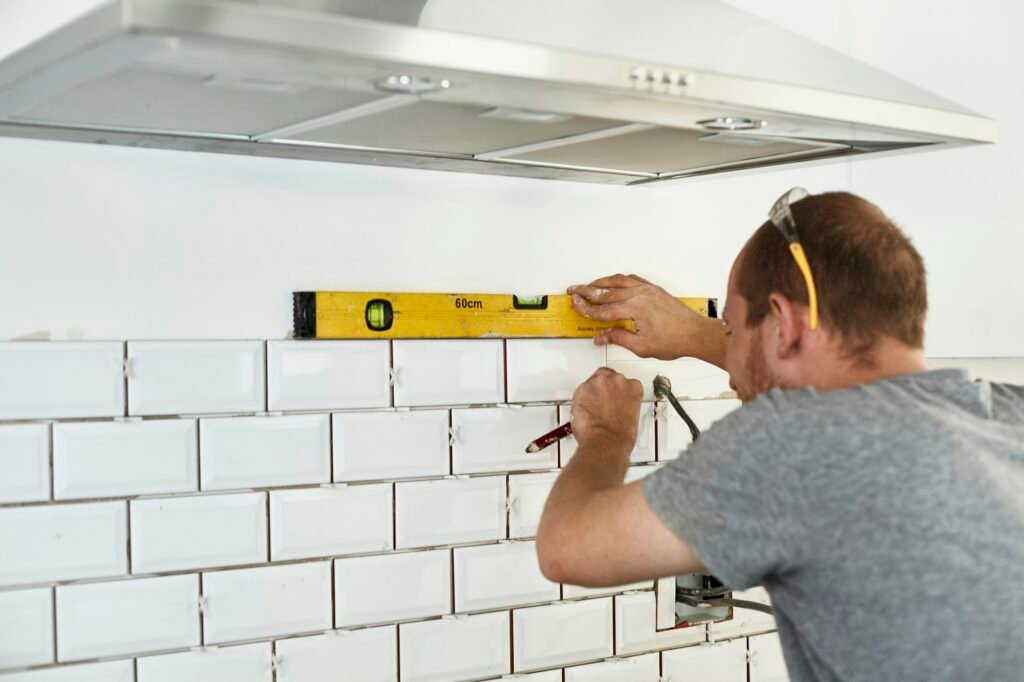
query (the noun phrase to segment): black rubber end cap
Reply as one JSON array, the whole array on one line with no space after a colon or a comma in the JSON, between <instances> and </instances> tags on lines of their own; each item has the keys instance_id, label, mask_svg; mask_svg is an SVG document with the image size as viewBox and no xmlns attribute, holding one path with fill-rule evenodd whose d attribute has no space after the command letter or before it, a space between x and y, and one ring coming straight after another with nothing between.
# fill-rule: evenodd
<instances>
[{"instance_id":1,"label":"black rubber end cap","mask_svg":"<svg viewBox=\"0 0 1024 682\"><path fill-rule=\"evenodd\" d=\"M307 339L316 337L316 292L293 292L293 332L295 338Z\"/></svg>"}]
</instances>

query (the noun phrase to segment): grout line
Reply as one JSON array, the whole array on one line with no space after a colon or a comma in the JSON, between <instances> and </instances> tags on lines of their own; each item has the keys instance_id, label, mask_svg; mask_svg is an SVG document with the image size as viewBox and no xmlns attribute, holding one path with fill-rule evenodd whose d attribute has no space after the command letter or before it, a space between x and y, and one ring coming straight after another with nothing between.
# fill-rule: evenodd
<instances>
[{"instance_id":1,"label":"grout line","mask_svg":"<svg viewBox=\"0 0 1024 682\"><path fill-rule=\"evenodd\" d=\"M138 658L133 658L132 660L133 680L137 682L138 678Z\"/></svg>"},{"instance_id":2,"label":"grout line","mask_svg":"<svg viewBox=\"0 0 1024 682\"><path fill-rule=\"evenodd\" d=\"M124 371L125 368L130 368L127 341L122 343L123 354L122 371L122 378L124 390L124 397L123 414L125 417L129 416L129 377L130 371Z\"/></svg>"},{"instance_id":3,"label":"grout line","mask_svg":"<svg viewBox=\"0 0 1024 682\"><path fill-rule=\"evenodd\" d=\"M391 485L392 489L392 546L391 550L393 551L397 549L397 526L398 522L397 509L397 483L393 481Z\"/></svg>"},{"instance_id":4,"label":"grout line","mask_svg":"<svg viewBox=\"0 0 1024 682\"><path fill-rule=\"evenodd\" d=\"M448 440L449 444L448 448L449 452L449 467L446 475L453 475L454 471L454 463L453 458L454 446L452 442L453 438L451 437L453 425L453 410L448 408L448 432L449 438Z\"/></svg>"},{"instance_id":5,"label":"grout line","mask_svg":"<svg viewBox=\"0 0 1024 682\"><path fill-rule=\"evenodd\" d=\"M509 626L509 668L510 672L514 670L515 651L514 632L514 621L513 616L515 611L511 608L508 612ZM562 674L563 682L564 680L564 670Z\"/></svg>"},{"instance_id":6,"label":"grout line","mask_svg":"<svg viewBox=\"0 0 1024 682\"><path fill-rule=\"evenodd\" d=\"M271 544L272 540L271 533L271 513L269 492L264 492L265 499L266 525L267 551L267 563L272 563L272 548Z\"/></svg>"},{"instance_id":7,"label":"grout line","mask_svg":"<svg viewBox=\"0 0 1024 682\"><path fill-rule=\"evenodd\" d=\"M336 617L336 585L335 564L335 560L331 559L331 624L332 630L337 628Z\"/></svg>"},{"instance_id":8,"label":"grout line","mask_svg":"<svg viewBox=\"0 0 1024 682\"><path fill-rule=\"evenodd\" d=\"M450 573L450 613L456 613L455 592L456 592L455 581L455 576L456 564L454 554L454 548L449 549Z\"/></svg>"},{"instance_id":9,"label":"grout line","mask_svg":"<svg viewBox=\"0 0 1024 682\"><path fill-rule=\"evenodd\" d=\"M329 482L334 483L335 482L334 459L334 444L333 421L333 413L327 413L329 440L329 445L328 449L329 459Z\"/></svg>"},{"instance_id":10,"label":"grout line","mask_svg":"<svg viewBox=\"0 0 1024 682\"><path fill-rule=\"evenodd\" d=\"M53 662L58 664L58 642L57 619L57 602L56 587L51 587L51 611L52 621L51 623L53 635Z\"/></svg>"},{"instance_id":11,"label":"grout line","mask_svg":"<svg viewBox=\"0 0 1024 682\"><path fill-rule=\"evenodd\" d=\"M277 682L277 671L276 667L273 662L277 654L276 649L277 640L270 640L271 666L271 670L270 668L272 682Z\"/></svg>"},{"instance_id":12,"label":"grout line","mask_svg":"<svg viewBox=\"0 0 1024 682\"><path fill-rule=\"evenodd\" d=\"M126 532L127 572L130 576L132 573L132 563L131 540L132 536L131 523L131 502L125 499L124 503L126 508L126 521L127 530Z\"/></svg>"},{"instance_id":13,"label":"grout line","mask_svg":"<svg viewBox=\"0 0 1024 682\"><path fill-rule=\"evenodd\" d=\"M199 418L194 419L195 425L196 467L196 492L202 492L202 475L201 440L200 434L201 424Z\"/></svg>"},{"instance_id":14,"label":"grout line","mask_svg":"<svg viewBox=\"0 0 1024 682\"><path fill-rule=\"evenodd\" d=\"M389 403L390 408L395 406L395 381L392 381L392 377L397 376L394 361L394 344L393 340L388 340L389 356L389 392L390 394Z\"/></svg>"},{"instance_id":15,"label":"grout line","mask_svg":"<svg viewBox=\"0 0 1024 682\"><path fill-rule=\"evenodd\" d=\"M199 609L199 625L200 645L204 646L206 645L205 636L205 615L204 611L205 607L203 600L205 596L204 591L204 573L202 572L197 573L198 581L200 603L204 607Z\"/></svg>"},{"instance_id":16,"label":"grout line","mask_svg":"<svg viewBox=\"0 0 1024 682\"><path fill-rule=\"evenodd\" d=\"M508 368L507 339L502 339L502 353L503 375L503 392L504 402L508 404Z\"/></svg>"},{"instance_id":17,"label":"grout line","mask_svg":"<svg viewBox=\"0 0 1024 682\"><path fill-rule=\"evenodd\" d=\"M48 433L49 479L49 501L55 501L55 485L54 462L54 423L50 423L48 426Z\"/></svg>"},{"instance_id":18,"label":"grout line","mask_svg":"<svg viewBox=\"0 0 1024 682\"><path fill-rule=\"evenodd\" d=\"M395 629L395 634L396 648L395 652L396 660L396 680L402 680L401 671L401 650L400 646L401 642L400 635L401 632L399 624L392 625Z\"/></svg>"},{"instance_id":19,"label":"grout line","mask_svg":"<svg viewBox=\"0 0 1024 682\"><path fill-rule=\"evenodd\" d=\"M263 395L264 400L263 405L263 410L268 412L269 408L269 362L268 358L269 352L268 343L267 339L262 341L263 359L263 386L264 390Z\"/></svg>"}]
</instances>

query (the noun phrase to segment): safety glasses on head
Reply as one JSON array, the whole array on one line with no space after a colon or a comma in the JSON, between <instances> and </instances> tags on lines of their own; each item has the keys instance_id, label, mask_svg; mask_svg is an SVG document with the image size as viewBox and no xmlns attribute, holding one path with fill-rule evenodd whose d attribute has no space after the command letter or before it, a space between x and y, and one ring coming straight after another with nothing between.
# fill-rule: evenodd
<instances>
[{"instance_id":1,"label":"safety glasses on head","mask_svg":"<svg viewBox=\"0 0 1024 682\"><path fill-rule=\"evenodd\" d=\"M787 241L791 252L805 281L808 292L808 296L810 315L810 328L813 330L818 328L818 305L816 288L811 269L798 236L790 205L810 195L806 190L800 187L796 187L783 194L773 205L769 214L771 221Z\"/></svg>"}]
</instances>

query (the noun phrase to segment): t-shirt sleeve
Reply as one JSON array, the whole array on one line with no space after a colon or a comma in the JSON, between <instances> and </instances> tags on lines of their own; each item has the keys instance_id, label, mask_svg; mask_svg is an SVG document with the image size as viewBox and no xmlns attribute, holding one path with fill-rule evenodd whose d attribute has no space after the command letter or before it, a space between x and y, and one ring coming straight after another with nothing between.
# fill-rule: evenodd
<instances>
[{"instance_id":1,"label":"t-shirt sleeve","mask_svg":"<svg viewBox=\"0 0 1024 682\"><path fill-rule=\"evenodd\" d=\"M710 572L733 588L744 589L760 583L767 576L781 573L794 565L800 552L803 527L798 472L787 466L787 454L781 445L782 423L770 398L763 396L728 415L702 434L700 438L677 458L642 481L646 500L665 525L690 547Z\"/></svg>"}]
</instances>

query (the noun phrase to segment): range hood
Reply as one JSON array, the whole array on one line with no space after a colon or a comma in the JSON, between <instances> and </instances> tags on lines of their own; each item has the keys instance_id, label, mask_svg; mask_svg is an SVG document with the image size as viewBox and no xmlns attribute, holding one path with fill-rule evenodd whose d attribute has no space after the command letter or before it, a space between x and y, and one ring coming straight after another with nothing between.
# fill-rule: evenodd
<instances>
[{"instance_id":1,"label":"range hood","mask_svg":"<svg viewBox=\"0 0 1024 682\"><path fill-rule=\"evenodd\" d=\"M994 121L716 0L367 0L111 0L0 62L0 136L399 166L621 184L647 183L764 166L898 150L929 149L995 141Z\"/></svg>"}]
</instances>

